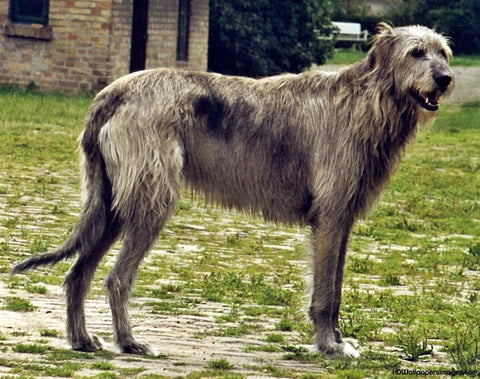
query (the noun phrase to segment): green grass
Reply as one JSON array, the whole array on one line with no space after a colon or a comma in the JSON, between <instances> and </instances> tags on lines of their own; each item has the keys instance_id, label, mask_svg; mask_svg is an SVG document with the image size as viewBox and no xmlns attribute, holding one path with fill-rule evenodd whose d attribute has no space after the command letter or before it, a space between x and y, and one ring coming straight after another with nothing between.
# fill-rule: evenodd
<instances>
[{"instance_id":1,"label":"green grass","mask_svg":"<svg viewBox=\"0 0 480 379\"><path fill-rule=\"evenodd\" d=\"M48 350L48 346L37 344L19 344L13 347L13 351L17 353L22 353L39 354L43 354L47 352Z\"/></svg>"},{"instance_id":2,"label":"green grass","mask_svg":"<svg viewBox=\"0 0 480 379\"><path fill-rule=\"evenodd\" d=\"M327 60L325 64L332 65L346 65L354 63L362 59L366 56L366 53L364 52L353 49L336 49L332 57Z\"/></svg>"},{"instance_id":3,"label":"green grass","mask_svg":"<svg viewBox=\"0 0 480 379\"><path fill-rule=\"evenodd\" d=\"M480 66L480 55L461 55L457 56L454 56L451 62L452 66L465 66L476 67Z\"/></svg>"},{"instance_id":4,"label":"green grass","mask_svg":"<svg viewBox=\"0 0 480 379\"><path fill-rule=\"evenodd\" d=\"M223 359L216 359L218 360L213 360L209 362L208 361L207 368L215 370L232 370L234 367L235 366L228 361L229 360Z\"/></svg>"},{"instance_id":5,"label":"green grass","mask_svg":"<svg viewBox=\"0 0 480 379\"><path fill-rule=\"evenodd\" d=\"M313 342L312 329L303 311L308 303L307 289L304 283L304 263L308 261L308 246L303 237L309 230L276 226L248 216L204 206L202 198L191 200L185 193L164 233L140 270L131 303L131 310L136 325L155 317L161 327L162 320L184 317L191 321L191 337L200 344L207 344L214 338L239 341L236 348L255 357L244 367L221 355L203 362L199 372L187 363L184 355L160 355L157 361L177 373L191 378L214 377L242 377L240 370L248 370L251 375L266 375L296 378L314 378L321 369L321 378L394 377L393 368L428 368L480 370L478 315L480 311L480 174L480 102L460 106L444 106L434 126L419 132L417 140L409 146L404 158L381 200L370 215L355 226L348 254L340 324L345 336L358 339L363 355L358 361L328 359L305 348ZM60 286L70 263L62 263L47 271L39 271L13 277L8 274L13 263L59 244L71 231L77 218L80 189L76 143L90 99L86 97L68 97L2 89L0 95L0 279L9 293L0 300L0 312L18 312L17 317L45 317L46 309L36 308L29 299L53 296L49 290ZM19 377L83 376L86 368L96 377L122 377L144 373L156 360L131 359L109 353L85 354L51 347L52 342L63 343L64 335L50 327L14 330L0 324L0 365ZM92 296L105 299L102 282L111 267L113 252L100 267L93 283ZM222 343L212 344L212 351L222 351ZM194 328L199 319L202 327Z\"/></svg>"},{"instance_id":6,"label":"green grass","mask_svg":"<svg viewBox=\"0 0 480 379\"><path fill-rule=\"evenodd\" d=\"M59 338L61 335L61 333L56 330L52 329L43 329L41 330L40 331L40 335L43 337Z\"/></svg>"},{"instance_id":7,"label":"green grass","mask_svg":"<svg viewBox=\"0 0 480 379\"><path fill-rule=\"evenodd\" d=\"M8 297L5 299L6 305L6 309L11 311L18 312L31 312L35 310L37 308L33 305L32 305L30 301L17 296L11 296L13 297Z\"/></svg>"}]
</instances>

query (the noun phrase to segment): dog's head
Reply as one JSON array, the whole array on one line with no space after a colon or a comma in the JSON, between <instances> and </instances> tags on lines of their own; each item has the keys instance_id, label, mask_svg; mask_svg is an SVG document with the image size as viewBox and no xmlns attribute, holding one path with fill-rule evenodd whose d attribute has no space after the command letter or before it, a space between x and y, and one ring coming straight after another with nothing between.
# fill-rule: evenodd
<instances>
[{"instance_id":1,"label":"dog's head","mask_svg":"<svg viewBox=\"0 0 480 379\"><path fill-rule=\"evenodd\" d=\"M426 27L420 26L410 26L393 28L382 22L378 27L378 32L373 38L372 46L368 54L368 59L371 69L390 83L397 99L401 98L417 106L421 111L434 114L439 108L439 103L442 98L450 94L454 86L454 75L449 65L449 61L452 55L448 39Z\"/></svg>"}]
</instances>

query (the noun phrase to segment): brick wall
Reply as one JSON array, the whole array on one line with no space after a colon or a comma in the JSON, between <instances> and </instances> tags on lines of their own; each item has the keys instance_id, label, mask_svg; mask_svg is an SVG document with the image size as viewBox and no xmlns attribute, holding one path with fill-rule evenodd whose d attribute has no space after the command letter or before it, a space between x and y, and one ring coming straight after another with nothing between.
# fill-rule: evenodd
<instances>
[{"instance_id":1,"label":"brick wall","mask_svg":"<svg viewBox=\"0 0 480 379\"><path fill-rule=\"evenodd\" d=\"M95 93L114 79L128 73L129 68L132 9L132 0L50 0L49 23L48 28L23 24L10 24L8 18L9 0L0 0L0 20L2 27L0 31L0 85L11 84L23 87L34 84L39 90L58 91L66 93L83 92ZM207 70L208 30L208 0L191 0L189 56L188 62L176 62L176 43L178 12L178 2L173 0L150 0L149 19L149 37L147 47L146 68L178 66L198 70Z\"/></svg>"},{"instance_id":2,"label":"brick wall","mask_svg":"<svg viewBox=\"0 0 480 379\"><path fill-rule=\"evenodd\" d=\"M24 87L32 83L41 90L53 90L63 92L96 91L102 87L110 80L108 62L108 50L110 35L112 5L111 0L81 1L67 1L51 0L49 14L50 39L24 38L24 33L36 28L29 25L19 25L26 30L19 30L18 34L9 36L4 27L0 34L0 83L18 85ZM9 0L0 0L0 11L3 26L8 25L8 18Z\"/></svg>"},{"instance_id":3,"label":"brick wall","mask_svg":"<svg viewBox=\"0 0 480 379\"><path fill-rule=\"evenodd\" d=\"M206 71L207 70L208 48L209 24L209 4L208 0L192 0L191 5L190 31L189 42L189 58L187 67L190 69Z\"/></svg>"},{"instance_id":4,"label":"brick wall","mask_svg":"<svg viewBox=\"0 0 480 379\"><path fill-rule=\"evenodd\" d=\"M131 28L133 8L133 0L113 0L112 19L112 27L110 51L111 59L111 80L119 77L129 72L130 58Z\"/></svg>"},{"instance_id":5,"label":"brick wall","mask_svg":"<svg viewBox=\"0 0 480 379\"><path fill-rule=\"evenodd\" d=\"M207 71L208 41L208 25L209 9L208 0L191 0L190 7L191 11L189 33L189 42L188 61L184 62L176 62L177 36L178 8L178 1L151 1L149 7L149 22L147 51L146 68L163 67L177 67L195 70Z\"/></svg>"}]
</instances>

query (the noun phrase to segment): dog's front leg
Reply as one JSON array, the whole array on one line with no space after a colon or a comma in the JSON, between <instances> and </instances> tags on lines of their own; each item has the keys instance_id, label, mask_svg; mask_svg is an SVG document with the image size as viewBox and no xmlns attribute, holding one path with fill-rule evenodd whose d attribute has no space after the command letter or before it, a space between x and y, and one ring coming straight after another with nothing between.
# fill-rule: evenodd
<instances>
[{"instance_id":1,"label":"dog's front leg","mask_svg":"<svg viewBox=\"0 0 480 379\"><path fill-rule=\"evenodd\" d=\"M329 355L356 358L360 355L350 343L342 340L339 328L338 318L341 299L341 289L343 278L343 271L350 227L343 226L343 228L335 228L317 227L313 229L313 268L314 278L312 298L310 309L310 316L313 322L316 344L320 351Z\"/></svg>"}]
</instances>

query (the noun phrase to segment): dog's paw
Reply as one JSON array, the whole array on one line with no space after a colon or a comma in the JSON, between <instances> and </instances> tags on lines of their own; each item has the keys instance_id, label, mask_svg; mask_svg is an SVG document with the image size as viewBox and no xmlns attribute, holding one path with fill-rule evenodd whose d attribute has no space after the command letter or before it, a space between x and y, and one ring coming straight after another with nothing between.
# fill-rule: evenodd
<instances>
[{"instance_id":1,"label":"dog's paw","mask_svg":"<svg viewBox=\"0 0 480 379\"><path fill-rule=\"evenodd\" d=\"M119 347L122 353L128 354L139 355L150 356L154 356L154 352L153 351L148 344L134 341L133 341L126 344L123 344Z\"/></svg>"},{"instance_id":2,"label":"dog's paw","mask_svg":"<svg viewBox=\"0 0 480 379\"><path fill-rule=\"evenodd\" d=\"M71 346L72 350L86 352L94 352L98 351L103 350L104 346L103 343L99 337L95 335L88 335L84 338L78 339L74 341L72 341Z\"/></svg>"},{"instance_id":3,"label":"dog's paw","mask_svg":"<svg viewBox=\"0 0 480 379\"><path fill-rule=\"evenodd\" d=\"M351 339L346 339L339 343L336 342L323 347L317 347L318 351L323 353L327 355L332 358L337 358L356 359L360 357L360 352L356 348L357 344L355 340Z\"/></svg>"}]
</instances>

